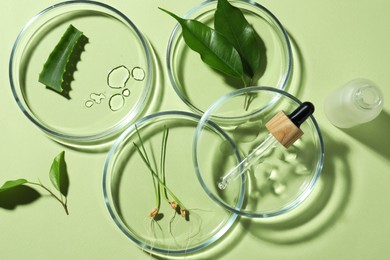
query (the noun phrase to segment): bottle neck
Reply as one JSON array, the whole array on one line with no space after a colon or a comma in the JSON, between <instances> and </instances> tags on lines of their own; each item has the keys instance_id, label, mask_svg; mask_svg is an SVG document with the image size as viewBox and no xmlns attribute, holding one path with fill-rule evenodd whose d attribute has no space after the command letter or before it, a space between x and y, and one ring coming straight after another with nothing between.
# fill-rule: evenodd
<instances>
[{"instance_id":1,"label":"bottle neck","mask_svg":"<svg viewBox=\"0 0 390 260\"><path fill-rule=\"evenodd\" d=\"M377 108L381 105L382 101L382 95L377 88L370 86L364 86L360 88L359 88L355 91L353 96L355 103L359 108L367 110L372 110Z\"/></svg>"}]
</instances>

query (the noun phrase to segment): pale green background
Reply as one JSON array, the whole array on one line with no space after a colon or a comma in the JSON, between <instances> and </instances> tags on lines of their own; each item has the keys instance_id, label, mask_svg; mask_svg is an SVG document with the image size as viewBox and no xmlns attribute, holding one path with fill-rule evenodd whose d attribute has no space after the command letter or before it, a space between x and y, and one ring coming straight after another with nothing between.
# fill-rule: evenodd
<instances>
[{"instance_id":1,"label":"pale green background","mask_svg":"<svg viewBox=\"0 0 390 260\"><path fill-rule=\"evenodd\" d=\"M243 222L236 225L232 233L214 248L216 254L202 254L195 258L255 259L388 259L390 252L389 190L390 176L389 128L390 124L390 33L390 0L313 0L277 1L263 0L258 2L272 11L286 27L295 45L295 58L300 58L294 80L302 87L296 93L300 99L312 101L317 107L315 115L323 131L326 145L326 157L324 171L314 193L304 205L288 216L251 223ZM22 114L11 93L8 78L8 61L13 43L23 25L35 14L56 2L49 0L7 0L0 3L0 72L0 118L1 130L0 141L1 183L8 179L23 177L34 180L38 177L45 180L53 156L65 148L70 178L69 209L71 214L67 217L57 202L44 196L31 204L17 207L14 211L0 208L0 259L151 259L152 257L142 252L121 233L109 216L102 194L102 171L106 154L89 154L68 149L50 140ZM165 65L166 46L170 32L176 22L156 8L160 6L181 14L201 1L189 0L105 0L131 18L145 34L155 48L162 70L160 74L164 93L161 110L176 109L187 109L174 92L168 81ZM384 111L376 120L361 127L343 131L332 126L325 117L322 107L325 98L332 90L357 77L362 77L374 80L382 89L385 100Z\"/></svg>"}]
</instances>

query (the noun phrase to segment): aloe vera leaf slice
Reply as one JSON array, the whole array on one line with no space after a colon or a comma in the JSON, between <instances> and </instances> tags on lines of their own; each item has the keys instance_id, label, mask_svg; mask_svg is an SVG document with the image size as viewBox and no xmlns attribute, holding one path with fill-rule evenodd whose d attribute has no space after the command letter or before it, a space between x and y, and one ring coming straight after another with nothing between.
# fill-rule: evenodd
<instances>
[{"instance_id":1,"label":"aloe vera leaf slice","mask_svg":"<svg viewBox=\"0 0 390 260\"><path fill-rule=\"evenodd\" d=\"M72 25L69 26L49 56L39 76L39 82L45 85L49 88L61 94L66 94L63 87L64 77L72 55L75 50L76 46L80 43L83 33L76 28Z\"/></svg>"}]
</instances>

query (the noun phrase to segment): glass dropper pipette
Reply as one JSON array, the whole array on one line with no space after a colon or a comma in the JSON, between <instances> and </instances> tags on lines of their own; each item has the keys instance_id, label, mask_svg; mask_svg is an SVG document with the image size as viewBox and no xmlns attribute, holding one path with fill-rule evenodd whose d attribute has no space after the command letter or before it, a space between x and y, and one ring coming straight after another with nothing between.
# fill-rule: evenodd
<instances>
[{"instance_id":1,"label":"glass dropper pipette","mask_svg":"<svg viewBox=\"0 0 390 260\"><path fill-rule=\"evenodd\" d=\"M314 107L312 103L308 102L304 102L296 109L292 113L287 116L282 110L266 123L266 127L270 133L263 142L258 145L252 152L237 165L228 171L225 175L221 177L218 186L220 190L226 189L230 183L231 183L251 168L253 164L260 160L262 156L279 143L283 145L286 149L290 146L303 135L303 131L299 127L314 111Z\"/></svg>"}]
</instances>

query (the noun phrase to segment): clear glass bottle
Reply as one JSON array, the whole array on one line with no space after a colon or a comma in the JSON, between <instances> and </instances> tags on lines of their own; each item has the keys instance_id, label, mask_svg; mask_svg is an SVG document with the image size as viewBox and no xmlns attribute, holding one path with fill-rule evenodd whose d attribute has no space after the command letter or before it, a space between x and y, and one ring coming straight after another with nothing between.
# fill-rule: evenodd
<instances>
[{"instance_id":1,"label":"clear glass bottle","mask_svg":"<svg viewBox=\"0 0 390 260\"><path fill-rule=\"evenodd\" d=\"M330 122L337 127L342 128L348 128L371 121L379 115L383 107L383 96L381 91L375 83L366 79L356 79L349 82L342 87L337 89L328 96L325 101L324 106L325 113Z\"/></svg>"}]
</instances>

